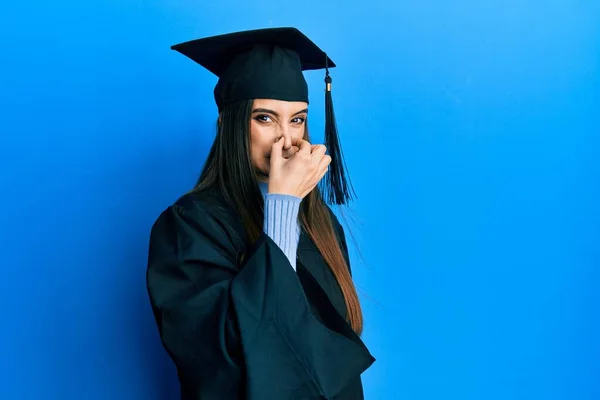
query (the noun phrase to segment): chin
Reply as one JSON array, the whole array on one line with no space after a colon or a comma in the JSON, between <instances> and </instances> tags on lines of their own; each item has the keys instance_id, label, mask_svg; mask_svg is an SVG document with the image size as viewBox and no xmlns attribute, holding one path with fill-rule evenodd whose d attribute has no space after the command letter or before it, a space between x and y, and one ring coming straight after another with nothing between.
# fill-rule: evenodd
<instances>
[{"instance_id":1,"label":"chin","mask_svg":"<svg viewBox=\"0 0 600 400\"><path fill-rule=\"evenodd\" d=\"M269 172L269 166L268 164L265 166L261 166L255 169L255 173L257 177L258 180L264 180L264 181L268 180Z\"/></svg>"},{"instance_id":2,"label":"chin","mask_svg":"<svg viewBox=\"0 0 600 400\"><path fill-rule=\"evenodd\" d=\"M257 174L256 177L259 182L269 183L268 182L268 176L261 172L262 173Z\"/></svg>"}]
</instances>

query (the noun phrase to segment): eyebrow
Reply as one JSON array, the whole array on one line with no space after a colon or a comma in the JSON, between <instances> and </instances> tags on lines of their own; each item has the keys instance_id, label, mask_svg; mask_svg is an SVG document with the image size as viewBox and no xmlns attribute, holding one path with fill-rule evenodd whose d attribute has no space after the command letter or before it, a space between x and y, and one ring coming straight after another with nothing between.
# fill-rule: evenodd
<instances>
[{"instance_id":1,"label":"eyebrow","mask_svg":"<svg viewBox=\"0 0 600 400\"><path fill-rule=\"evenodd\" d=\"M265 113L274 115L275 117L279 117L279 113L273 110L262 108L258 108L253 110L253 114L256 113ZM308 108L306 108L304 109L299 111L293 114L292 116L296 116L296 115L304 113L308 113Z\"/></svg>"}]
</instances>

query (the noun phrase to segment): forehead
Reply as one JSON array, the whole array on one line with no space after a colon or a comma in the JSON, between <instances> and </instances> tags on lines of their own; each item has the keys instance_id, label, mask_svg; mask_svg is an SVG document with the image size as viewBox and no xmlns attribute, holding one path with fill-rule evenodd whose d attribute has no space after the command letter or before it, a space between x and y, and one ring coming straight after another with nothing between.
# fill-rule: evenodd
<instances>
[{"instance_id":1,"label":"forehead","mask_svg":"<svg viewBox=\"0 0 600 400\"><path fill-rule=\"evenodd\" d=\"M292 101L288 101L269 99L255 99L253 103L253 110L258 108L271 110L276 112L280 114L284 114L288 113L293 114L308 108L308 104L306 102Z\"/></svg>"}]
</instances>

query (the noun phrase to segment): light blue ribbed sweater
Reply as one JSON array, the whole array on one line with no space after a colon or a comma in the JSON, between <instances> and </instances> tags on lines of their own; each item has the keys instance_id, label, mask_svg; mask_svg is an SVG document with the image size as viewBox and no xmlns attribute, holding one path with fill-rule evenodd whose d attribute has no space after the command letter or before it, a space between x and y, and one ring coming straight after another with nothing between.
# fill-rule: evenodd
<instances>
[{"instance_id":1,"label":"light blue ribbed sweater","mask_svg":"<svg viewBox=\"0 0 600 400\"><path fill-rule=\"evenodd\" d=\"M298 218L300 204L302 199L296 196L281 194L268 194L268 183L259 182L259 186L263 195L265 207L263 230L280 248L288 258L295 271L296 267L296 262L298 243L300 235L300 224Z\"/></svg>"}]
</instances>

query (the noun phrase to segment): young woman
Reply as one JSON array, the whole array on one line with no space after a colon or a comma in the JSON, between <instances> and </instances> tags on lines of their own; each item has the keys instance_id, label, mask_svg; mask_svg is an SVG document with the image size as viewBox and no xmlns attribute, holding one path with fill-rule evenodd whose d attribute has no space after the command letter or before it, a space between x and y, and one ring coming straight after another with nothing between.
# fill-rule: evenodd
<instances>
[{"instance_id":1,"label":"young woman","mask_svg":"<svg viewBox=\"0 0 600 400\"><path fill-rule=\"evenodd\" d=\"M196 188L162 212L151 231L147 280L148 291L163 345L176 365L181 386L181 399L252 399L257 400L308 399L363 400L361 374L375 361L361 340L362 320L360 305L352 280L345 235L342 227L326 203L345 204L350 197L350 186L345 177L331 103L328 68L335 66L326 55L298 30L290 27L242 32L206 38L180 44L172 47L220 77L214 92L219 112L217 134ZM326 146L310 144L307 129L308 91L302 70L326 68L327 102Z\"/></svg>"}]
</instances>

